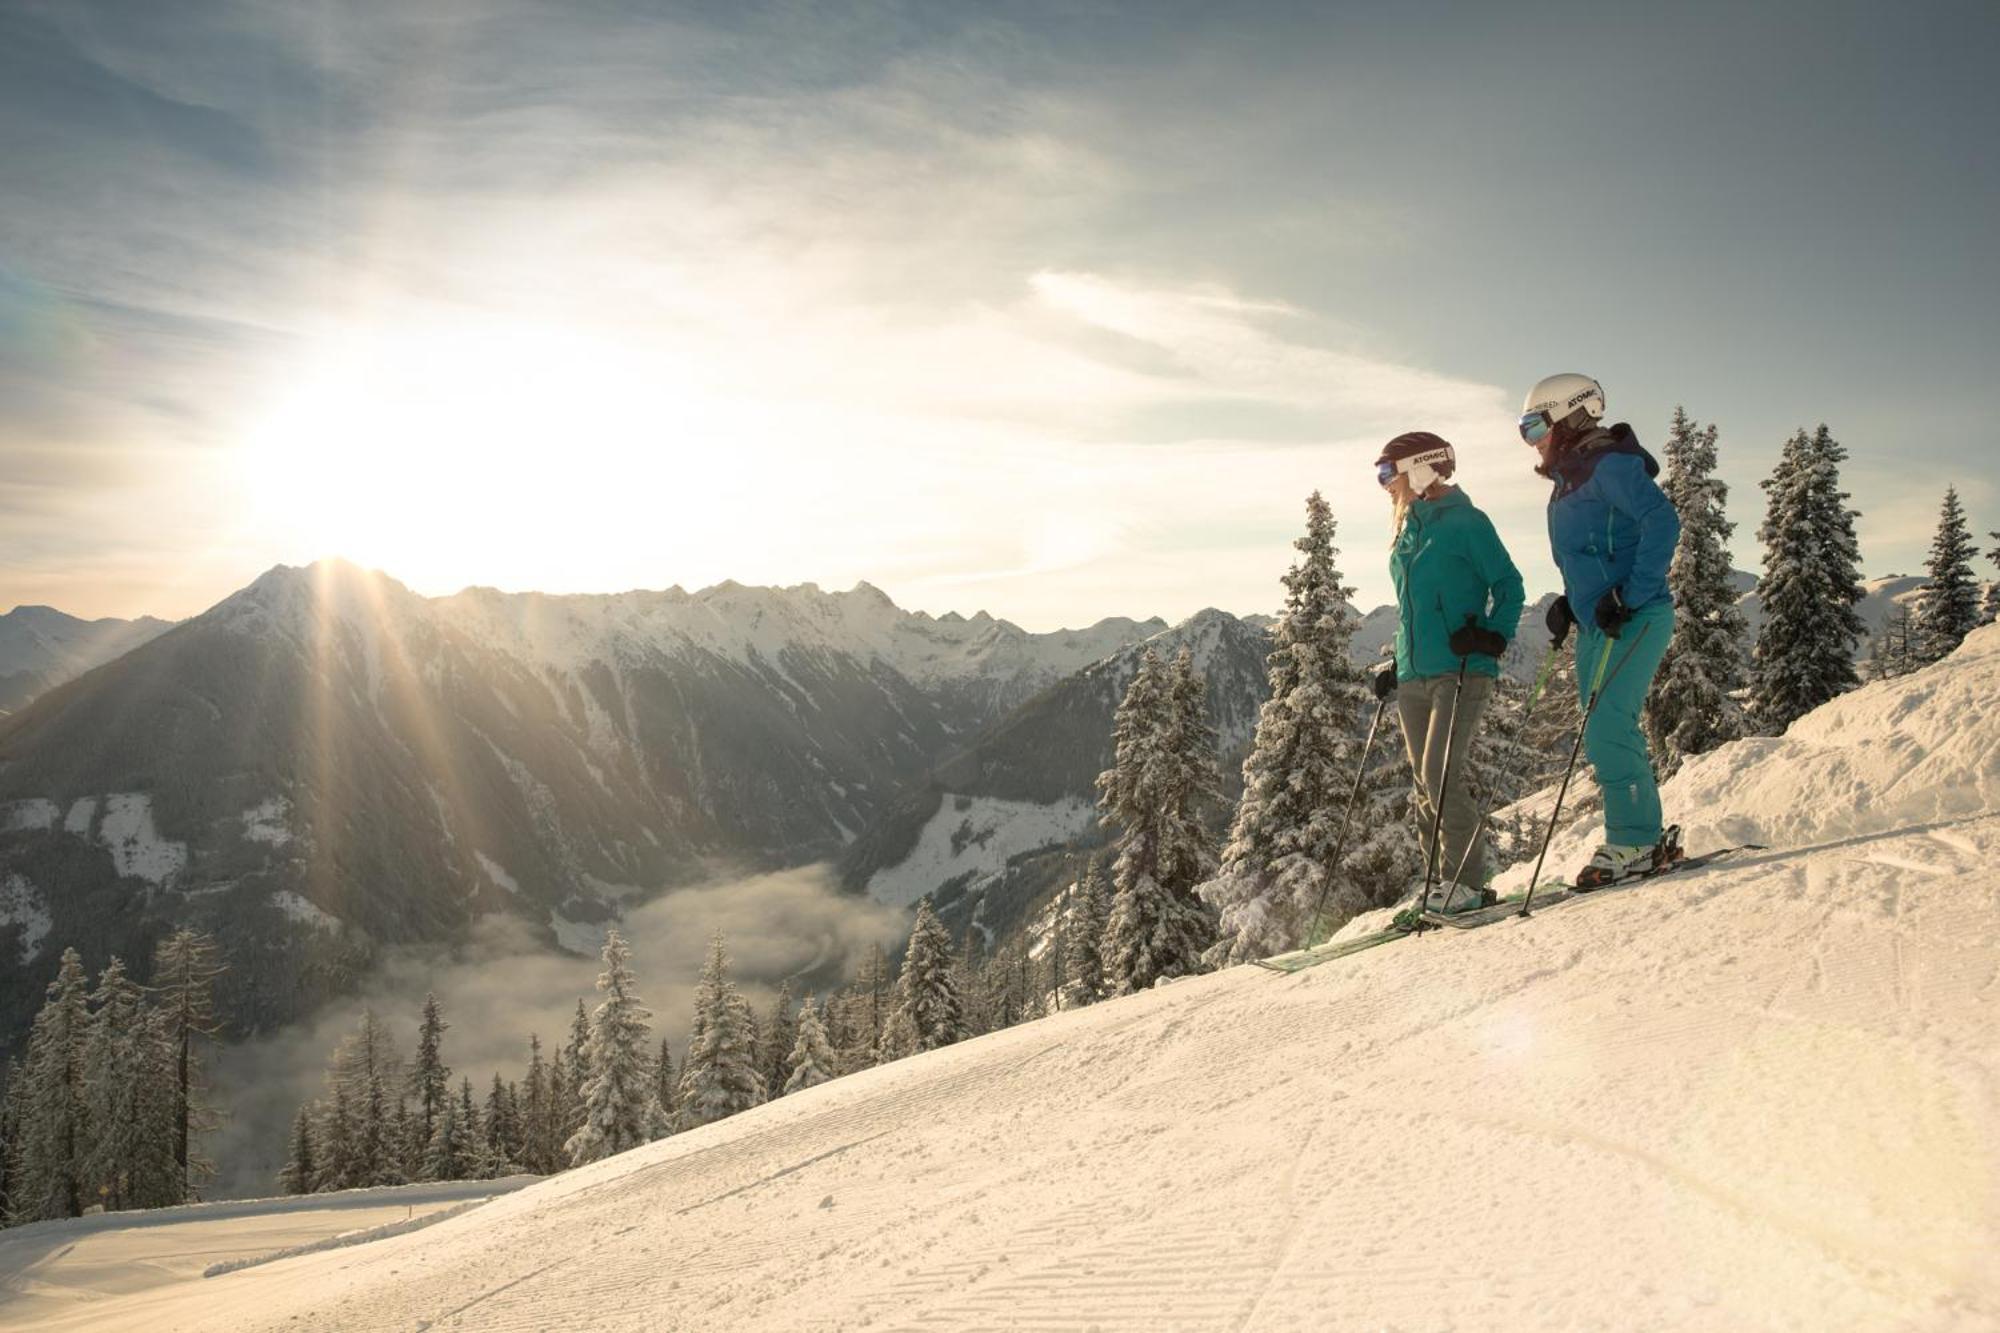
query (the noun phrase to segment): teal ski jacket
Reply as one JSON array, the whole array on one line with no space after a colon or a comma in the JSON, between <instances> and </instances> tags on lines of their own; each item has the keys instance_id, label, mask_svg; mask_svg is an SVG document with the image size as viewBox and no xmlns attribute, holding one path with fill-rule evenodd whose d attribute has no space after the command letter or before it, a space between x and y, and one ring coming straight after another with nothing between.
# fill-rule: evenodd
<instances>
[{"instance_id":1,"label":"teal ski jacket","mask_svg":"<svg viewBox=\"0 0 2000 1333\"><path fill-rule=\"evenodd\" d=\"M1437 500L1413 500L1391 552L1390 571L1400 613L1393 652L1399 681L1456 673L1460 662L1447 645L1450 634L1472 615L1478 624L1511 641L1517 632L1525 598L1523 580L1487 516L1460 490L1453 490ZM1467 661L1468 673L1497 677L1497 658L1474 653Z\"/></svg>"}]
</instances>

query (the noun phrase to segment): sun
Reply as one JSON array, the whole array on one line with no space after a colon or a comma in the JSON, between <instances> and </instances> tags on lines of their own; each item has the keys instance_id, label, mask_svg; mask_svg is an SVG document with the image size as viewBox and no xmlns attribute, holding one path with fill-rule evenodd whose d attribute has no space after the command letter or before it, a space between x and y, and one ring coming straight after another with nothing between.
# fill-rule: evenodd
<instances>
[{"instance_id":1,"label":"sun","mask_svg":"<svg viewBox=\"0 0 2000 1333\"><path fill-rule=\"evenodd\" d=\"M727 442L733 432L667 357L595 336L542 326L462 324L348 334L326 341L293 368L243 436L243 476L253 526L308 558L333 553L431 584L504 578L511 571L545 583L558 581L566 556L595 549L635 524L682 542L725 529L714 504L688 504L689 496L726 496L744 483Z\"/></svg>"}]
</instances>

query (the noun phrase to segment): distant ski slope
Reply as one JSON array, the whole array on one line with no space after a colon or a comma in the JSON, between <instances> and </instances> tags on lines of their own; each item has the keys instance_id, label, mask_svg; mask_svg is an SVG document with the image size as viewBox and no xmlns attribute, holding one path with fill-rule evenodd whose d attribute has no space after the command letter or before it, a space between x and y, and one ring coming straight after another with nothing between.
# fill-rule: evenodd
<instances>
[{"instance_id":1,"label":"distant ski slope","mask_svg":"<svg viewBox=\"0 0 2000 1333\"><path fill-rule=\"evenodd\" d=\"M1750 740L1695 763L1667 789L1668 809L1691 827L1774 843L1774 850L1475 933L1407 940L1290 977L1243 967L1053 1018L859 1075L543 1183L410 1235L262 1266L94 1310L91 1326L160 1329L871 1329L1994 1328L2000 1317L2000 1032L2000 712L1979 705L2000 690L2000 629L1983 630L1939 668L1848 695L1775 740Z\"/></svg>"}]
</instances>

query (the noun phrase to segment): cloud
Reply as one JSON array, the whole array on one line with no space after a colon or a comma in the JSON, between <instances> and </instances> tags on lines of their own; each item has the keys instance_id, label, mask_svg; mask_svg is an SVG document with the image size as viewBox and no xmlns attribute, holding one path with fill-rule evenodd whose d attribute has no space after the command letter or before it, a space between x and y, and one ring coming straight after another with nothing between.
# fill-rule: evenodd
<instances>
[{"instance_id":1,"label":"cloud","mask_svg":"<svg viewBox=\"0 0 2000 1333\"><path fill-rule=\"evenodd\" d=\"M391 950L354 996L327 1007L310 1022L219 1051L215 1071L217 1099L229 1117L209 1148L222 1171L214 1193L238 1197L271 1191L288 1149L286 1135L298 1106L324 1094L324 1071L330 1053L368 1007L388 1026L404 1060L414 1052L416 1026L426 993L435 993L449 1025L442 1050L456 1080L468 1076L482 1101L495 1071L518 1080L527 1064L529 1033L539 1034L546 1058L566 1041L577 1000L594 1010L600 962L543 950L509 917L481 917L466 945L450 951L410 948ZM619 927L631 946L639 994L652 1013L653 1040L671 1039L677 1063L683 1056L695 985L714 930L725 934L733 979L762 1016L787 978L799 993L828 993L847 978L873 945L896 949L908 931L902 911L838 892L826 867L810 867L675 891L631 910Z\"/></svg>"}]
</instances>

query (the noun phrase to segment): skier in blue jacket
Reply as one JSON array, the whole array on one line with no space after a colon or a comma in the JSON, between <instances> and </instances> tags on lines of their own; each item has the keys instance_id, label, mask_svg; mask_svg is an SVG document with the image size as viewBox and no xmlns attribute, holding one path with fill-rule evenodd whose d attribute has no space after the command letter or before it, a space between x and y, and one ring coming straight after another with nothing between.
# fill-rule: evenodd
<instances>
[{"instance_id":1,"label":"skier in blue jacket","mask_svg":"<svg viewBox=\"0 0 2000 1333\"><path fill-rule=\"evenodd\" d=\"M1554 482L1547 513L1551 548L1565 588L1548 614L1548 626L1559 647L1573 624L1578 630L1576 661L1580 705L1588 708L1593 689L1599 693L1582 742L1604 797L1604 842L1574 880L1579 889L1599 888L1659 868L1678 852L1662 844L1662 816L1657 784L1638 717L1674 630L1674 606L1666 580L1680 531L1678 514L1654 480L1660 467L1625 424L1601 425L1606 403L1601 385L1585 375L1563 374L1544 378L1526 395L1520 433L1540 454L1537 471Z\"/></svg>"}]
</instances>

